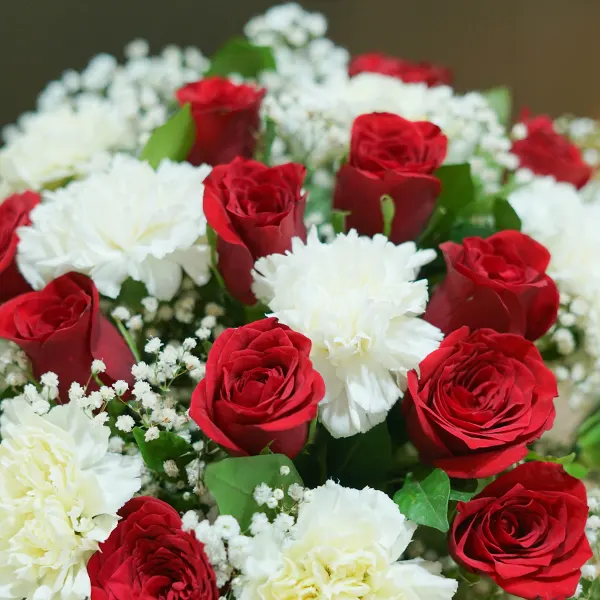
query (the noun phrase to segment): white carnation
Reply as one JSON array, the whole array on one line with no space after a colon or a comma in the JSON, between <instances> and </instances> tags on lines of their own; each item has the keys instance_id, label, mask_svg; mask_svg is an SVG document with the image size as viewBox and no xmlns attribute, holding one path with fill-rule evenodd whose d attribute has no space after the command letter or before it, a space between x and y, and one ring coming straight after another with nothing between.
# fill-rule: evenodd
<instances>
[{"instance_id":1,"label":"white carnation","mask_svg":"<svg viewBox=\"0 0 600 600\"><path fill-rule=\"evenodd\" d=\"M151 295L163 300L170 300L178 290L182 279L182 269L200 286L209 280L210 250L205 238L207 224L202 210L203 182L210 170L208 166L194 167L186 163L178 164L163 160L156 171L147 164L127 155L117 155L105 171L94 173L84 180L71 183L65 188L45 194L45 201L31 212L32 225L19 229L18 263L24 276L34 288L39 289L49 281L69 271L78 271L90 276L102 294L116 299L124 281L130 277L145 284Z\"/></svg>"},{"instance_id":2,"label":"white carnation","mask_svg":"<svg viewBox=\"0 0 600 600\"><path fill-rule=\"evenodd\" d=\"M299 238L293 239L292 250L285 255L275 254L258 260L255 265L253 289L258 298L265 302L280 321L311 339L313 364L325 380L326 394L320 406L320 418L334 437L345 437L365 432L385 420L387 414L405 390L407 372L417 367L421 360L438 347L442 334L438 329L418 317L424 312L428 298L427 280L415 281L420 268L436 257L433 250L417 251L414 243L409 242L396 246L379 234L373 238L361 237L353 229L346 235L340 235L330 244L321 243L313 229L305 245Z\"/></svg>"},{"instance_id":3,"label":"white carnation","mask_svg":"<svg viewBox=\"0 0 600 600\"><path fill-rule=\"evenodd\" d=\"M0 530L0 599L40 598L46 600L81 600L90 595L90 582L86 568L87 561L98 548L99 543L107 539L117 522L117 511L140 487L141 462L138 457L125 456L108 452L110 429L95 424L74 403L54 408L43 417L36 415L25 401L14 400L3 403L0 455L0 505L2 509L2 526Z\"/></svg>"},{"instance_id":4,"label":"white carnation","mask_svg":"<svg viewBox=\"0 0 600 600\"><path fill-rule=\"evenodd\" d=\"M414 600L450 600L457 588L457 581L439 576L439 565L418 561L397 562L411 540L416 527L401 514L393 501L382 492L368 488L361 490L345 488L331 481L315 490L312 502L301 504L296 524L286 534L280 527L268 526L250 540L242 567L242 584L235 594L241 600L313 597L331 600L335 598L367 598L371 599L410 598Z\"/></svg>"},{"instance_id":5,"label":"white carnation","mask_svg":"<svg viewBox=\"0 0 600 600\"><path fill-rule=\"evenodd\" d=\"M24 115L21 119L19 127L0 151L0 179L8 190L14 192L30 189L38 191L74 177L79 177L109 160L109 152L132 149L136 141L129 120L109 102L95 99L79 103L77 107L63 106L47 111Z\"/></svg>"}]
</instances>

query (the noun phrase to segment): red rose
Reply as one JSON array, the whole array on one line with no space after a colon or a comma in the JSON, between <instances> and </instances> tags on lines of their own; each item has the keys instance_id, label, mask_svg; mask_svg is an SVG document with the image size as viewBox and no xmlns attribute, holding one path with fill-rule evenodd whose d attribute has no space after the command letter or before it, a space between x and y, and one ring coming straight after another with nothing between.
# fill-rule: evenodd
<instances>
[{"instance_id":1,"label":"red rose","mask_svg":"<svg viewBox=\"0 0 600 600\"><path fill-rule=\"evenodd\" d=\"M39 195L28 191L21 194L12 195L0 204L0 303L32 289L19 272L15 259L18 241L16 231L18 227L30 225L29 213L40 201Z\"/></svg>"},{"instance_id":2,"label":"red rose","mask_svg":"<svg viewBox=\"0 0 600 600\"><path fill-rule=\"evenodd\" d=\"M370 236L383 232L383 219L381 211L381 197L388 194L395 202L395 215L392 225L390 240L397 243L415 239L424 228L432 214L440 191L440 181L431 174L443 163L447 149L447 138L436 125L429 122L411 122L397 115L386 113L374 113L359 116L353 123L349 162L338 171L334 200L334 208L351 212L346 218L346 227L356 229L360 234Z\"/></svg>"},{"instance_id":3,"label":"red rose","mask_svg":"<svg viewBox=\"0 0 600 600\"><path fill-rule=\"evenodd\" d=\"M177 99L182 106L189 102L196 128L195 144L188 158L193 165L206 164L215 165L229 162L239 155L248 158L253 156L256 144L256 136L260 126L260 107L265 91L248 85L236 85L227 79L219 77L211 77L182 87L176 93Z\"/></svg>"},{"instance_id":4,"label":"red rose","mask_svg":"<svg viewBox=\"0 0 600 600\"><path fill-rule=\"evenodd\" d=\"M514 141L511 152L518 156L521 168L527 168L537 175L552 176L558 181L570 183L579 188L583 187L593 175L593 168L584 161L580 149L568 139L555 131L552 120L548 117L543 115L531 118L525 113L522 120L527 129L527 136L523 139Z\"/></svg>"},{"instance_id":5,"label":"red rose","mask_svg":"<svg viewBox=\"0 0 600 600\"><path fill-rule=\"evenodd\" d=\"M580 578L580 569L593 555L585 533L588 510L585 487L582 482L568 475L559 464L528 462L502 475L469 502L459 504L449 537L450 550L455 559L471 570L492 578L499 586L511 594L530 600L565 600L573 596Z\"/></svg>"},{"instance_id":6,"label":"red rose","mask_svg":"<svg viewBox=\"0 0 600 600\"><path fill-rule=\"evenodd\" d=\"M354 76L363 72L379 73L397 78L407 83L424 83L429 87L441 85L451 85L453 77L451 69L428 62L414 62L404 59L387 56L381 53L368 53L354 57L349 66L349 75Z\"/></svg>"},{"instance_id":7,"label":"red rose","mask_svg":"<svg viewBox=\"0 0 600 600\"><path fill-rule=\"evenodd\" d=\"M424 359L419 366L420 377L415 370L408 373L408 392L402 404L409 435L424 461L444 469L451 477L466 478L485 477L499 473L523 458L528 452L526 445L537 439L552 426L555 417L554 398L558 395L555 377L547 367L533 343L517 335L497 333L489 329L480 329L470 334L466 326L449 335L441 344L439 348Z\"/></svg>"},{"instance_id":8,"label":"red rose","mask_svg":"<svg viewBox=\"0 0 600 600\"><path fill-rule=\"evenodd\" d=\"M178 512L164 502L153 497L138 497L130 500L119 512L121 519L116 528L89 561L87 569L92 585L91 600L218 600L220 596L216 583L215 573L208 560L203 545L193 533L184 531Z\"/></svg>"},{"instance_id":9,"label":"red rose","mask_svg":"<svg viewBox=\"0 0 600 600\"><path fill-rule=\"evenodd\" d=\"M292 237L299 237L304 241L306 237L306 230L303 220L306 197L301 191L307 168L301 165L291 163L270 168L258 162L237 158L232 163L215 167L205 181L204 211L209 224L217 234L218 267L231 294L237 299L247 304L254 304L256 300L251 290L252 279L251 271L257 259L275 253L284 253L291 248Z\"/></svg>"},{"instance_id":10,"label":"red rose","mask_svg":"<svg viewBox=\"0 0 600 600\"><path fill-rule=\"evenodd\" d=\"M69 388L72 382L84 384L89 380L93 359L103 360L107 370L99 376L108 385L117 380L132 381L131 368L134 363L133 356L120 334L100 312L98 292L91 278L77 273L69 273L52 281L41 291L34 291L20 295L0 306L0 337L15 342L28 356L32 363L34 375L39 378L44 373L50 371L58 374L60 398L63 402L67 401Z\"/></svg>"},{"instance_id":11,"label":"red rose","mask_svg":"<svg viewBox=\"0 0 600 600\"><path fill-rule=\"evenodd\" d=\"M325 393L323 378L315 371L309 358L311 343L309 339L272 318L268 318L234 329L228 329L219 336L209 352L205 376L192 395L190 415L206 435L235 455L257 455L272 442L271 451L293 458L302 450L307 438L310 422L317 416L317 408Z\"/></svg>"},{"instance_id":12,"label":"red rose","mask_svg":"<svg viewBox=\"0 0 600 600\"><path fill-rule=\"evenodd\" d=\"M506 230L484 239L477 237L465 238L461 244L447 242L440 245L446 262L447 274L443 282L433 294L424 318L447 333L465 325L473 329L489 327L501 332L518 333L533 341L544 335L556 320L559 303L559 294L556 284L545 272L550 260L550 253L544 247L526 235L516 231Z\"/></svg>"}]
</instances>

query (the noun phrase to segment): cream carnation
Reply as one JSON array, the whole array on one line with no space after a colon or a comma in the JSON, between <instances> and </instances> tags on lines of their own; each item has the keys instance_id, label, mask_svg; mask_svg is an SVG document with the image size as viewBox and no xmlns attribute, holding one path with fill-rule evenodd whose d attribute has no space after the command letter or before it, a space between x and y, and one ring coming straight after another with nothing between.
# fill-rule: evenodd
<instances>
[{"instance_id":1,"label":"cream carnation","mask_svg":"<svg viewBox=\"0 0 600 600\"><path fill-rule=\"evenodd\" d=\"M194 167L186 163L162 162L156 171L146 163L125 155L116 155L107 169L44 196L45 201L31 212L31 226L19 229L18 264L24 276L34 288L39 289L51 280L69 271L81 272L91 276L101 294L114 298L118 296L122 283L128 278L143 282L151 295L162 300L169 300L175 295L181 283L183 270L200 286L209 280L210 249L206 241L206 220L202 210L203 181L210 170L208 166Z\"/></svg>"},{"instance_id":2,"label":"cream carnation","mask_svg":"<svg viewBox=\"0 0 600 600\"><path fill-rule=\"evenodd\" d=\"M0 599L82 600L90 595L90 583L86 568L87 561L117 524L117 510L140 488L141 461L137 458L108 452L109 429L96 424L73 403L55 408L43 417L36 415L25 401L4 401L2 421L2 442L0 446L0 506L2 510L2 526L0 530Z\"/></svg>"},{"instance_id":3,"label":"cream carnation","mask_svg":"<svg viewBox=\"0 0 600 600\"><path fill-rule=\"evenodd\" d=\"M368 488L361 490L345 488L330 481L314 491L312 501L301 503L297 522L286 535L276 526L267 526L251 540L242 569L243 575L242 585L237 594L239 600L295 600L299 598L317 598L324 600L351 598L370 600L388 600L392 598L409 598L413 600L448 600L454 595L458 582L439 576L440 566L422 561L397 562L411 540L416 526L405 518L391 499L382 492Z\"/></svg>"},{"instance_id":4,"label":"cream carnation","mask_svg":"<svg viewBox=\"0 0 600 600\"><path fill-rule=\"evenodd\" d=\"M7 192L16 192L30 189L38 191L47 188L51 188L70 178L79 177L109 160L110 152L131 149L136 141L132 127L128 119L109 102L97 99L80 102L77 107L62 106L52 110L25 115L21 118L20 127L15 129L4 147L0 151L0 180Z\"/></svg>"},{"instance_id":5,"label":"cream carnation","mask_svg":"<svg viewBox=\"0 0 600 600\"><path fill-rule=\"evenodd\" d=\"M321 243L313 229L306 244L297 238L293 240L292 251L284 255L272 255L258 260L255 265L253 290L280 321L310 338L312 342L311 358L315 367L324 378L327 392L320 406L320 419L335 437L345 437L367 431L383 421L406 387L406 374L439 345L442 335L438 329L418 317L424 312L428 297L426 280L415 281L419 269L436 257L433 250L417 251L414 243L410 242L396 246L379 234L373 238L359 237L354 229L346 235L340 235L330 244Z\"/></svg>"}]
</instances>

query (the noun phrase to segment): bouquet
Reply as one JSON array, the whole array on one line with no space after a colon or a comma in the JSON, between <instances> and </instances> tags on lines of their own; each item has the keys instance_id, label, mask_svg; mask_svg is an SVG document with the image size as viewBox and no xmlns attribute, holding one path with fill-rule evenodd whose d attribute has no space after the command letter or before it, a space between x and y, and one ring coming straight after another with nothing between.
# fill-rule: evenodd
<instances>
[{"instance_id":1,"label":"bouquet","mask_svg":"<svg viewBox=\"0 0 600 600\"><path fill-rule=\"evenodd\" d=\"M354 57L327 38L325 17L288 3L257 17L209 60L197 49L170 46L154 57L143 39L128 45L123 62L101 53L82 72L68 71L41 92L36 109L4 129L0 158L0 508L0 600L302 600L599 599L600 435L600 236L600 125L589 119L521 114L513 119L508 89L456 93L449 68L372 53Z\"/></svg>"}]
</instances>

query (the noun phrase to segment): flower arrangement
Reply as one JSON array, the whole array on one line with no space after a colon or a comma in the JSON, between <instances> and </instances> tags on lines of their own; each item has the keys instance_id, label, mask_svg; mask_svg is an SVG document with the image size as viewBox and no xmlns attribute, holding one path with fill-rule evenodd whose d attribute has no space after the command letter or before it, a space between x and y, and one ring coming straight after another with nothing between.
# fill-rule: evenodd
<instances>
[{"instance_id":1,"label":"flower arrangement","mask_svg":"<svg viewBox=\"0 0 600 600\"><path fill-rule=\"evenodd\" d=\"M169 47L154 57L143 39L127 46L125 62L100 54L82 72L68 71L39 94L37 109L4 130L0 158L0 600L303 600L600 599L600 401L600 267L598 263L600 126L589 119L537 117L524 111L513 124L507 89L455 93L449 68L371 53L353 58L327 38L325 17L287 3L251 20L239 36L207 60L197 48Z\"/></svg>"}]
</instances>

